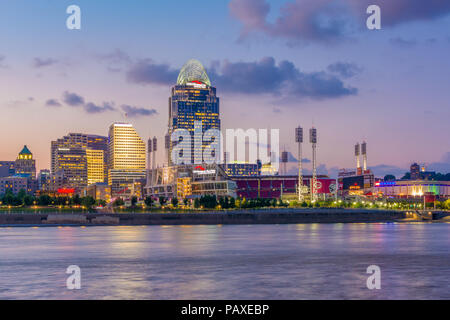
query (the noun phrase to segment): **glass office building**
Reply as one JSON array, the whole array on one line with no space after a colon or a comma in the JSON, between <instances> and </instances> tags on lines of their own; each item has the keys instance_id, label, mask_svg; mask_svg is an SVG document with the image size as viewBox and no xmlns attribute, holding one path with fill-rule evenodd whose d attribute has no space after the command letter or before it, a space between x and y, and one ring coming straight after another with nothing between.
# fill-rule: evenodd
<instances>
[{"instance_id":1,"label":"glass office building","mask_svg":"<svg viewBox=\"0 0 450 320\"><path fill-rule=\"evenodd\" d=\"M187 129L191 135L190 141L169 141L169 165L175 164L171 156L173 148L177 146L179 150L190 150L190 163L175 163L178 164L198 164L204 162L203 153L206 146L210 144L211 137L203 136L203 141L200 137L196 137L197 141L194 138L194 130L201 131L202 135L209 129L216 129L220 130L219 107L219 99L216 95L216 88L212 87L208 76L203 66L199 61L192 59L187 62L182 68L178 77L177 84L172 88L169 100L169 136L177 129Z\"/></svg>"},{"instance_id":2,"label":"glass office building","mask_svg":"<svg viewBox=\"0 0 450 320\"><path fill-rule=\"evenodd\" d=\"M139 186L146 177L145 167L146 169L146 155L145 144L132 125L128 123L115 123L110 126L109 133L108 156L108 181L111 188L112 197L123 197L127 198L134 195L140 196Z\"/></svg>"}]
</instances>

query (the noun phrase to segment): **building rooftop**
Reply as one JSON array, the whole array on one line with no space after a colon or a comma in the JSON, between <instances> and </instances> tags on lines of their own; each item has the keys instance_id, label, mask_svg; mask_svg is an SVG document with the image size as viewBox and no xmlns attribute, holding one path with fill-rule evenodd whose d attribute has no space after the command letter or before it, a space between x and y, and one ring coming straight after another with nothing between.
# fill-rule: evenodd
<instances>
[{"instance_id":1,"label":"building rooftop","mask_svg":"<svg viewBox=\"0 0 450 320\"><path fill-rule=\"evenodd\" d=\"M206 85L211 86L210 80L202 64L198 60L194 59L190 59L182 68L178 76L177 83L179 85L185 85L189 82L199 82Z\"/></svg>"}]
</instances>

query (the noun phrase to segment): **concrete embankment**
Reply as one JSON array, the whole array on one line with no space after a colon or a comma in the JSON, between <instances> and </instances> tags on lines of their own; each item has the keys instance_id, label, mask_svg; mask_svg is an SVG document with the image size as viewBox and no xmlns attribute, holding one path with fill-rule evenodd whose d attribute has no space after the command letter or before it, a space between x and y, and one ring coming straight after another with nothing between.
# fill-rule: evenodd
<instances>
[{"instance_id":1,"label":"concrete embankment","mask_svg":"<svg viewBox=\"0 0 450 320\"><path fill-rule=\"evenodd\" d=\"M80 214L44 213L0 214L0 225L197 225L204 224L208 225L223 224L285 224L308 223L350 223L373 222L387 222L400 221L406 218L405 212L399 211L370 210L358 209L287 209L253 210L238 210L226 212L218 211L191 213L98 213Z\"/></svg>"}]
</instances>

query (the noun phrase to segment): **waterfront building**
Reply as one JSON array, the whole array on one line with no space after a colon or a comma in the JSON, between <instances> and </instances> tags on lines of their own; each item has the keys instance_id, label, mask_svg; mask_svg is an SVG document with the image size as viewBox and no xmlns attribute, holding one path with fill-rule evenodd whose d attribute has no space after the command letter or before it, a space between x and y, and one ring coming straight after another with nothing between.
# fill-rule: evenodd
<instances>
[{"instance_id":1,"label":"waterfront building","mask_svg":"<svg viewBox=\"0 0 450 320\"><path fill-rule=\"evenodd\" d=\"M79 192L90 183L106 182L106 175L107 171L106 164L107 158L108 138L102 136L77 133L69 133L68 135L51 142L51 172L53 176L60 172L56 178L58 182L54 185L60 186L62 182L66 187L77 189Z\"/></svg>"},{"instance_id":2,"label":"waterfront building","mask_svg":"<svg viewBox=\"0 0 450 320\"><path fill-rule=\"evenodd\" d=\"M28 174L17 174L12 176L0 178L0 195L5 194L9 189L13 194L17 194L20 190L24 190L28 194L33 195L37 190L37 182L35 179L31 179Z\"/></svg>"},{"instance_id":3,"label":"waterfront building","mask_svg":"<svg viewBox=\"0 0 450 320\"><path fill-rule=\"evenodd\" d=\"M201 165L183 165L157 168L154 173L155 179L155 185L145 187L147 196L152 196L156 198L162 196L168 198L178 197L179 199L200 197L204 195L214 195L218 197L226 197L224 196L236 197L236 183L229 179L222 166L217 164L205 164Z\"/></svg>"},{"instance_id":4,"label":"waterfront building","mask_svg":"<svg viewBox=\"0 0 450 320\"><path fill-rule=\"evenodd\" d=\"M255 177L231 177L237 186L236 192L239 197L248 199L265 198L281 198L291 200L298 200L298 175L285 175L281 176L275 175L263 175ZM336 179L331 179L325 175L318 175L316 181L316 192L319 198L335 197L336 189ZM303 187L309 189L311 185L313 177L309 175L303 175Z\"/></svg>"},{"instance_id":5,"label":"waterfront building","mask_svg":"<svg viewBox=\"0 0 450 320\"><path fill-rule=\"evenodd\" d=\"M43 169L42 171L41 169L37 176L38 185L38 189L41 190L48 189L48 187L50 183L51 178L51 174L50 170L46 169Z\"/></svg>"},{"instance_id":6,"label":"waterfront building","mask_svg":"<svg viewBox=\"0 0 450 320\"><path fill-rule=\"evenodd\" d=\"M105 152L102 150L97 150L88 148L86 149L87 171L87 184L89 185L99 183L104 183L105 179L105 160L104 162Z\"/></svg>"},{"instance_id":7,"label":"waterfront building","mask_svg":"<svg viewBox=\"0 0 450 320\"><path fill-rule=\"evenodd\" d=\"M398 180L394 181L384 181L376 182L372 189L373 196L384 197L392 197L402 199L416 198L421 199L425 195L430 194L435 196L439 199L444 200L450 198L450 181L439 181L417 180Z\"/></svg>"},{"instance_id":8,"label":"waterfront building","mask_svg":"<svg viewBox=\"0 0 450 320\"><path fill-rule=\"evenodd\" d=\"M170 137L176 129L184 129L189 131L191 135L191 141L179 141L177 142L169 141L169 165L173 165L172 152L175 145L185 150L190 150L191 159L190 163L183 164L201 164L203 161L203 152L205 148L210 142L211 137L208 137L209 133L204 136L202 142L194 141L194 131L199 131L203 136L208 129L216 129L220 130L219 107L219 99L216 95L216 88L211 86L210 80L204 68L200 62L194 59L190 59L182 68L177 79L177 84L171 90L171 96L169 99L169 117L168 130ZM196 124L201 123L201 130ZM201 148L195 146L201 145Z\"/></svg>"},{"instance_id":9,"label":"waterfront building","mask_svg":"<svg viewBox=\"0 0 450 320\"><path fill-rule=\"evenodd\" d=\"M224 169L228 176L238 177L241 176L256 176L260 175L260 167L258 163L253 163L255 164L244 162L230 162L232 163L227 163L223 165Z\"/></svg>"},{"instance_id":10,"label":"waterfront building","mask_svg":"<svg viewBox=\"0 0 450 320\"><path fill-rule=\"evenodd\" d=\"M15 161L0 161L0 177L6 177L11 176L15 174Z\"/></svg>"},{"instance_id":11,"label":"waterfront building","mask_svg":"<svg viewBox=\"0 0 450 320\"><path fill-rule=\"evenodd\" d=\"M111 187L106 183L93 183L95 184L91 184L84 189L83 195L85 196L89 196L96 200L105 200L107 203L111 201Z\"/></svg>"},{"instance_id":12,"label":"waterfront building","mask_svg":"<svg viewBox=\"0 0 450 320\"><path fill-rule=\"evenodd\" d=\"M26 175L32 179L36 179L36 163L34 159L33 160L33 155L26 145L25 145L22 150L19 154L16 160L14 165L15 169L15 174L24 175Z\"/></svg>"},{"instance_id":13,"label":"waterfront building","mask_svg":"<svg viewBox=\"0 0 450 320\"><path fill-rule=\"evenodd\" d=\"M111 187L112 197L125 197L138 196L142 197L141 186L141 180L146 178L146 155L145 144L132 125L128 123L113 123L109 129L108 162L108 182Z\"/></svg>"}]
</instances>

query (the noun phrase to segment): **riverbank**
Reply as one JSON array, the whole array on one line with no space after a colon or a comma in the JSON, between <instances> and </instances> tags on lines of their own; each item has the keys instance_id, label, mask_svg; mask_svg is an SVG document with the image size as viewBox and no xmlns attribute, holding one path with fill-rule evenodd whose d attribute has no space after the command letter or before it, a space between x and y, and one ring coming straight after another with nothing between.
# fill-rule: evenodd
<instances>
[{"instance_id":1,"label":"riverbank","mask_svg":"<svg viewBox=\"0 0 450 320\"><path fill-rule=\"evenodd\" d=\"M292 208L281 208L283 209L253 210L211 211L192 213L77 213L9 213L0 214L0 226L23 226L27 225L46 226L73 225L87 226L92 225L203 225L242 224L287 224L310 223L367 223L433 220L446 218L450 213L440 212L435 212L431 215L423 217L411 212L388 210L351 209L338 209L310 208L306 209Z\"/></svg>"}]
</instances>

